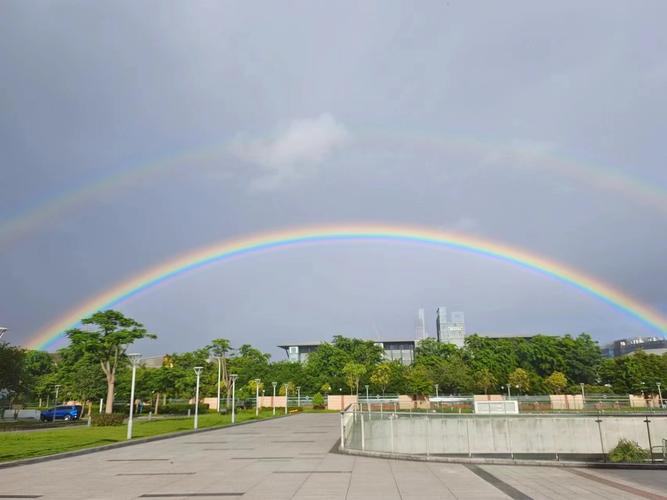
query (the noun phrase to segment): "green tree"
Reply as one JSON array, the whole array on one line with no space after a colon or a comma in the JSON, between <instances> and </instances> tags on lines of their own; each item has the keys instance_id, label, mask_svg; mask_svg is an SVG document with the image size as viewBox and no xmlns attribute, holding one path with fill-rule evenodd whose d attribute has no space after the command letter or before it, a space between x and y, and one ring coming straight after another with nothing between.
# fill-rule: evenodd
<instances>
[{"instance_id":1,"label":"green tree","mask_svg":"<svg viewBox=\"0 0 667 500\"><path fill-rule=\"evenodd\" d=\"M512 386L518 389L519 393L527 393L530 389L530 377L527 371L521 368L516 368L510 375L508 379L508 383Z\"/></svg>"},{"instance_id":2,"label":"green tree","mask_svg":"<svg viewBox=\"0 0 667 500\"><path fill-rule=\"evenodd\" d=\"M122 313L112 310L98 312L80 322L84 325L94 327L94 330L71 329L67 333L72 347L76 349L82 349L96 360L100 365L105 375L107 384L106 413L112 413L117 370L126 360L126 351L129 345L140 339L147 338L157 338L154 334L148 333L142 324L130 318L125 317Z\"/></svg>"},{"instance_id":3,"label":"green tree","mask_svg":"<svg viewBox=\"0 0 667 500\"><path fill-rule=\"evenodd\" d=\"M377 365L374 369L372 373L370 378L370 382L376 387L380 388L384 397L386 386L391 382L392 370L391 363L386 361Z\"/></svg>"},{"instance_id":4,"label":"green tree","mask_svg":"<svg viewBox=\"0 0 667 500\"><path fill-rule=\"evenodd\" d=\"M483 368L480 370L476 371L473 377L474 379L474 385L476 389L484 392L484 394L488 394L488 391L497 385L497 380L491 371L487 368Z\"/></svg>"},{"instance_id":5,"label":"green tree","mask_svg":"<svg viewBox=\"0 0 667 500\"><path fill-rule=\"evenodd\" d=\"M428 394L433 386L433 381L430 377L429 371L424 365L415 365L408 368L406 374L406 388L410 394L417 395L421 395Z\"/></svg>"},{"instance_id":6,"label":"green tree","mask_svg":"<svg viewBox=\"0 0 667 500\"><path fill-rule=\"evenodd\" d=\"M319 392L323 393L326 395L330 394L332 389L330 384L326 382L320 386Z\"/></svg>"},{"instance_id":7,"label":"green tree","mask_svg":"<svg viewBox=\"0 0 667 500\"><path fill-rule=\"evenodd\" d=\"M211 341L207 348L211 357L220 358L221 370L221 385L226 388L231 387L231 379L228 367L228 355L232 349L229 339L218 338ZM227 401L225 406L230 407L230 402L231 394L226 390Z\"/></svg>"},{"instance_id":8,"label":"green tree","mask_svg":"<svg viewBox=\"0 0 667 500\"><path fill-rule=\"evenodd\" d=\"M23 377L24 371L23 367L25 354L24 350L18 347L12 346L4 342L0 342L0 399L8 396L11 401L17 393L21 392L23 385Z\"/></svg>"},{"instance_id":9,"label":"green tree","mask_svg":"<svg viewBox=\"0 0 667 500\"><path fill-rule=\"evenodd\" d=\"M360 363L349 361L343 368L343 375L344 375L346 384L350 387L350 394L352 394L355 387L357 395L359 391L359 385L361 378L365 375L366 371L366 367Z\"/></svg>"},{"instance_id":10,"label":"green tree","mask_svg":"<svg viewBox=\"0 0 667 500\"><path fill-rule=\"evenodd\" d=\"M556 394L561 394L567 386L568 384L567 378L563 372L555 371L545 379L544 383L548 389L552 392Z\"/></svg>"}]
</instances>

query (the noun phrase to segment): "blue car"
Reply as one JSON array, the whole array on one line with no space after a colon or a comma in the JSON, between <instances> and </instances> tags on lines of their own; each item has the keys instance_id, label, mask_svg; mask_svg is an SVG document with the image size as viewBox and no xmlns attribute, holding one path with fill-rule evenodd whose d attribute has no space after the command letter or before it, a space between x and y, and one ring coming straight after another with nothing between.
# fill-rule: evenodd
<instances>
[{"instance_id":1,"label":"blue car","mask_svg":"<svg viewBox=\"0 0 667 500\"><path fill-rule=\"evenodd\" d=\"M78 420L81 413L81 407L74 405L68 405L64 406L59 406L45 410L40 413L40 420L43 422L54 421L54 412L55 414L55 420L63 420L67 421L74 420Z\"/></svg>"}]
</instances>

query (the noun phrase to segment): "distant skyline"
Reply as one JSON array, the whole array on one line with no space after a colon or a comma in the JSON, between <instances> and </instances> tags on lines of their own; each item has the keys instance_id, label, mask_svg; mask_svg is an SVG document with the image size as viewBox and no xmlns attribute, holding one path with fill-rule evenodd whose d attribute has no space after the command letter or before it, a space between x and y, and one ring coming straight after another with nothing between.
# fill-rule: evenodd
<instances>
[{"instance_id":1,"label":"distant skyline","mask_svg":"<svg viewBox=\"0 0 667 500\"><path fill-rule=\"evenodd\" d=\"M664 118L667 114L667 35L661 24L667 13L665 2L458 2L294 3L287 12L280 4L121 2L112 3L8 1L0 18L0 63L4 69L0 95L0 186L0 325L10 328L3 339L21 345L66 312L151 267L205 245L267 231L326 224L369 223L423 226L501 242L567 265L604 282L667 316L667 180ZM247 341L280 358L276 345L284 341L326 339L338 333L362 337L415 338L415 310L426 309L427 330L433 337L436 307L465 311L467 332L590 333L601 342L656 332L573 289L533 273L470 255L391 243L344 242L291 249L213 265L142 293L118 307L158 334L158 340L139 346L147 355L194 349L217 337L228 337L236 347Z\"/></svg>"}]
</instances>

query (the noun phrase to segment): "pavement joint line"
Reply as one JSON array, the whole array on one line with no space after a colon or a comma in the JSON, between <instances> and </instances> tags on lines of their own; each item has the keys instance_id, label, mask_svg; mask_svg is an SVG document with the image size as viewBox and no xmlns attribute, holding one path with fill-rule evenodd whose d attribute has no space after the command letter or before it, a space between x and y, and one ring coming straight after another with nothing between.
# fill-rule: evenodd
<instances>
[{"instance_id":1,"label":"pavement joint line","mask_svg":"<svg viewBox=\"0 0 667 500\"><path fill-rule=\"evenodd\" d=\"M168 498L193 497L212 497L235 496L243 496L245 492L212 492L208 493L204 492L199 492L195 493L163 493L143 494L138 497L141 498Z\"/></svg>"},{"instance_id":2,"label":"pavement joint line","mask_svg":"<svg viewBox=\"0 0 667 500\"><path fill-rule=\"evenodd\" d=\"M147 461L168 461L172 459L166 458L137 458L135 459L108 459L105 461L110 462L128 462Z\"/></svg>"},{"instance_id":3,"label":"pavement joint line","mask_svg":"<svg viewBox=\"0 0 667 500\"><path fill-rule=\"evenodd\" d=\"M667 496L664 496L647 491L615 481L582 471L574 469L570 469L568 472L599 483L630 493L634 495L653 500L667 500Z\"/></svg>"},{"instance_id":4,"label":"pavement joint line","mask_svg":"<svg viewBox=\"0 0 667 500\"><path fill-rule=\"evenodd\" d=\"M151 473L117 473L116 476L157 476L186 475L193 475L198 474L195 472L155 472Z\"/></svg>"},{"instance_id":5,"label":"pavement joint line","mask_svg":"<svg viewBox=\"0 0 667 500\"><path fill-rule=\"evenodd\" d=\"M234 424L208 427L203 429L195 430L182 431L135 439L94 447L80 449L49 455L16 460L4 462L0 462L0 469L27 465L49 461L86 455L113 449L120 448L180 437L208 432L232 429L240 426L287 418L292 415L282 415L274 417L270 417L266 419L250 420Z\"/></svg>"},{"instance_id":6,"label":"pavement joint line","mask_svg":"<svg viewBox=\"0 0 667 500\"><path fill-rule=\"evenodd\" d=\"M341 471L337 470L305 470L301 471L297 470L281 470L277 471L273 471L274 474L344 474L342 473L350 474L353 472L350 470Z\"/></svg>"},{"instance_id":7,"label":"pavement joint line","mask_svg":"<svg viewBox=\"0 0 667 500\"><path fill-rule=\"evenodd\" d=\"M15 499L36 498L40 498L44 495L36 495L20 494L12 495L0 494L0 499Z\"/></svg>"},{"instance_id":8,"label":"pavement joint line","mask_svg":"<svg viewBox=\"0 0 667 500\"><path fill-rule=\"evenodd\" d=\"M515 500L533 500L532 498L489 472L476 465L465 465L466 468L488 483Z\"/></svg>"}]
</instances>

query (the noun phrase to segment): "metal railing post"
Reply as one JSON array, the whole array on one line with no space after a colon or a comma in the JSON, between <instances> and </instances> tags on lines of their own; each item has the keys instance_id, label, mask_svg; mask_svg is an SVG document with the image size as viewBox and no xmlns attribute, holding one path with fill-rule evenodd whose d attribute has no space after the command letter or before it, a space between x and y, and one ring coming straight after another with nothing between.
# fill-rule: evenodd
<instances>
[{"instance_id":1,"label":"metal railing post","mask_svg":"<svg viewBox=\"0 0 667 500\"><path fill-rule=\"evenodd\" d=\"M344 426L345 428L344 420L345 412L341 410L340 414L341 420L340 418L340 423L341 441L340 448L343 449L345 448L345 431Z\"/></svg>"},{"instance_id":2,"label":"metal railing post","mask_svg":"<svg viewBox=\"0 0 667 500\"><path fill-rule=\"evenodd\" d=\"M425 425L426 451L426 456L429 457L430 453L429 440L430 420L428 414L427 414L425 418L426 420Z\"/></svg>"},{"instance_id":3,"label":"metal railing post","mask_svg":"<svg viewBox=\"0 0 667 500\"><path fill-rule=\"evenodd\" d=\"M469 423L470 419L468 418L466 418L466 431L467 439L468 457L470 458L472 457L470 441L470 436Z\"/></svg>"},{"instance_id":4,"label":"metal railing post","mask_svg":"<svg viewBox=\"0 0 667 500\"><path fill-rule=\"evenodd\" d=\"M601 425L602 421L600 414L598 412L598 416L595 422L597 423L598 427L599 436L603 458L603 462L607 462L607 457L606 452L604 446L603 434L601 429Z\"/></svg>"},{"instance_id":5,"label":"metal railing post","mask_svg":"<svg viewBox=\"0 0 667 500\"><path fill-rule=\"evenodd\" d=\"M646 423L648 439L649 447L649 452L651 460L651 463L655 463L655 461L653 456L652 439L651 441L650 424L651 420L649 419L649 415L646 415L646 417L644 421Z\"/></svg>"},{"instance_id":6,"label":"metal railing post","mask_svg":"<svg viewBox=\"0 0 667 500\"><path fill-rule=\"evenodd\" d=\"M362 451L365 450L365 435L364 420L364 416L363 412L364 411L360 412L361 424L361 447Z\"/></svg>"},{"instance_id":7,"label":"metal railing post","mask_svg":"<svg viewBox=\"0 0 667 500\"><path fill-rule=\"evenodd\" d=\"M394 453L394 423L395 415L391 415L389 416L390 424L390 440L391 452Z\"/></svg>"}]
</instances>

